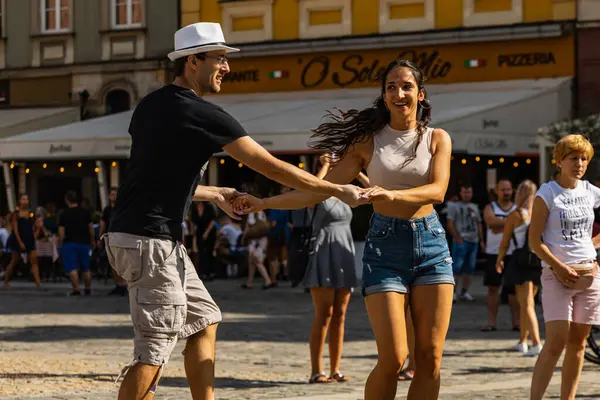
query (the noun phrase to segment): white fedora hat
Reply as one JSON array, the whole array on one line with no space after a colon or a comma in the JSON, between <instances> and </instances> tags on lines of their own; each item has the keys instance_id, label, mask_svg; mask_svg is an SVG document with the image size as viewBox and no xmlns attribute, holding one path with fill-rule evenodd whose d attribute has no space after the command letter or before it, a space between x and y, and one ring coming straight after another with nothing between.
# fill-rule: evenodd
<instances>
[{"instance_id":1,"label":"white fedora hat","mask_svg":"<svg viewBox=\"0 0 600 400\"><path fill-rule=\"evenodd\" d=\"M239 49L231 47L225 45L225 39L221 27L219 23L199 22L184 27L180 29L175 33L174 38L175 51L168 54L169 59L173 61L181 57L187 56L199 53L220 50L224 50L227 52L237 52Z\"/></svg>"}]
</instances>

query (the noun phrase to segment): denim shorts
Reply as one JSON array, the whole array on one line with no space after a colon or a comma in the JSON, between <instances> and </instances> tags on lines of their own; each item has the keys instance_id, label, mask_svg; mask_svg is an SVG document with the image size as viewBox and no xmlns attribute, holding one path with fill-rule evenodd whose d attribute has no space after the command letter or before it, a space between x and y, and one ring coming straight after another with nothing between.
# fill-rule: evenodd
<instances>
[{"instance_id":1,"label":"denim shorts","mask_svg":"<svg viewBox=\"0 0 600 400\"><path fill-rule=\"evenodd\" d=\"M452 255L454 263L453 268L455 275L465 274L468 275L473 275L476 269L477 257L479 246L479 242L471 242L465 241L461 244L454 242L452 246Z\"/></svg>"},{"instance_id":2,"label":"denim shorts","mask_svg":"<svg viewBox=\"0 0 600 400\"><path fill-rule=\"evenodd\" d=\"M446 234L435 211L429 215L418 219L404 220L373 213L363 255L363 295L389 291L409 294L411 286L417 286L437 284L454 284L452 262L446 238Z\"/></svg>"}]
</instances>

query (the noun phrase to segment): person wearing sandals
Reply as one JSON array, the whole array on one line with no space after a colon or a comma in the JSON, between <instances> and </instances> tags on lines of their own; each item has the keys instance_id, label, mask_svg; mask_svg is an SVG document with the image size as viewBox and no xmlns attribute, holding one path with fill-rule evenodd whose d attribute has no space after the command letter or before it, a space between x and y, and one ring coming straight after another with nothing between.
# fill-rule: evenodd
<instances>
[{"instance_id":1,"label":"person wearing sandals","mask_svg":"<svg viewBox=\"0 0 600 400\"><path fill-rule=\"evenodd\" d=\"M364 168L373 186L362 193L362 197L373 203L375 212L372 217L363 257L363 294L378 350L378 360L365 385L365 400L394 400L399 376L408 353L405 312L410 307L416 339L414 357L417 368L408 393L409 400L438 398L442 354L450 319L454 288L452 262L444 229L432 205L443 202L449 182L452 143L447 131L427 127L431 117L431 105L426 98L423 72L408 60L397 60L390 63L381 76L381 91L371 107L360 110L349 110L340 116L330 112L328 120L315 129L315 136L320 138L313 148L337 154L339 160L324 178L332 182L352 182ZM238 197L233 204L236 211L245 213L268 208L297 209L325 201L328 197L307 193L293 192L261 200L247 195Z\"/></svg>"},{"instance_id":2,"label":"person wearing sandals","mask_svg":"<svg viewBox=\"0 0 600 400\"><path fill-rule=\"evenodd\" d=\"M504 227L504 231L496 262L496 269L499 274L505 273L506 284L514 284L518 301L520 306L520 338L516 350L528 356L538 356L542 348L537 317L535 309L535 297L540 286L541 270L538 265L519 265L518 255L513 256L509 264L505 267L504 260L510 244L512 243L516 249L521 249L528 246L527 234L529 229L532 208L537 186L531 180L525 180L518 186L515 197L516 209L509 214ZM532 347L528 347L528 336L532 341ZM521 250L514 250L516 253Z\"/></svg>"},{"instance_id":3,"label":"person wearing sandals","mask_svg":"<svg viewBox=\"0 0 600 400\"><path fill-rule=\"evenodd\" d=\"M600 207L600 189L587 181L582 179L594 154L593 146L584 136L571 134L561 138L554 147L553 156L560 174L557 180L543 184L538 191L534 201L529 232L529 243L532 250L542 260L542 301L546 332L545 344L535 365L532 379L531 400L541 400L551 379L558 360L566 348L562 366L561 399L574 399L583 365L586 342L592 326L600 324L600 280L597 275L596 248L600 247L600 235L593 237L594 208Z\"/></svg>"},{"instance_id":4,"label":"person wearing sandals","mask_svg":"<svg viewBox=\"0 0 600 400\"><path fill-rule=\"evenodd\" d=\"M356 286L357 280L355 268L355 249L350 226L353 214L351 208L340 200L332 197L315 206L312 224L313 236L311 240L309 259L303 282L304 286L310 290L314 309L314 317L309 339L312 371L309 383L345 382L349 380L340 370L344 333L345 317L351 294L351 289ZM323 370L322 356L326 334L329 338L330 368L331 373L328 377ZM323 179L330 167L330 163L322 158L322 166L317 176Z\"/></svg>"}]
</instances>

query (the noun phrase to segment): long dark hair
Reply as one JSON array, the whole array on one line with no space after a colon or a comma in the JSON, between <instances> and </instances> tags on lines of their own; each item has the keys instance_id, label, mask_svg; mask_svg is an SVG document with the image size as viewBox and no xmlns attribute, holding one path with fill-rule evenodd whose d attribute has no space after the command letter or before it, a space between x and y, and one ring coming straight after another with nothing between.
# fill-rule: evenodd
<instances>
[{"instance_id":1,"label":"long dark hair","mask_svg":"<svg viewBox=\"0 0 600 400\"><path fill-rule=\"evenodd\" d=\"M372 107L361 110L351 109L345 112L338 110L342 114L336 114L328 110L325 117L330 120L323 123L313 130L312 138L320 138L315 142L311 143L312 148L336 154L338 160L342 158L355 144L365 142L375 133L385 127L390 121L390 113L385 104L386 83L387 75L396 68L403 67L411 69L417 84L419 92L423 91L426 97L424 84L426 79L420 69L414 64L407 60L399 59L390 63L383 73L379 77L381 84L381 95L375 99ZM431 103L425 99L418 104L417 111L417 138L415 142L413 154L405 161L404 166L416 158L416 152L431 119Z\"/></svg>"}]
</instances>

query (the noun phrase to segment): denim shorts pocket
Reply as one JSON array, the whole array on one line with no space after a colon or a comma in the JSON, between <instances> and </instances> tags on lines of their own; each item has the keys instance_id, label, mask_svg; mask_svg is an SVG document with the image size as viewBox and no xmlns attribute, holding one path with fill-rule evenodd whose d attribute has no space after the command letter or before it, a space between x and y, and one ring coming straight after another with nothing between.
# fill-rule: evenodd
<instances>
[{"instance_id":1,"label":"denim shorts pocket","mask_svg":"<svg viewBox=\"0 0 600 400\"><path fill-rule=\"evenodd\" d=\"M168 286L166 287L151 288L143 287L137 289L136 298L136 306L134 323L136 327L140 332L148 334L175 334L179 333L184 325L187 311L187 302L186 295L182 290L178 291L173 287Z\"/></svg>"},{"instance_id":2,"label":"denim shorts pocket","mask_svg":"<svg viewBox=\"0 0 600 400\"><path fill-rule=\"evenodd\" d=\"M434 235L438 237L446 237L446 232L443 227L439 221L436 221L430 224L429 225L429 231Z\"/></svg>"},{"instance_id":3,"label":"denim shorts pocket","mask_svg":"<svg viewBox=\"0 0 600 400\"><path fill-rule=\"evenodd\" d=\"M380 223L374 222L376 223L372 223L366 236L366 240L385 240L389 238L391 234L391 225L384 223Z\"/></svg>"},{"instance_id":4,"label":"denim shorts pocket","mask_svg":"<svg viewBox=\"0 0 600 400\"><path fill-rule=\"evenodd\" d=\"M105 239L107 257L110 264L117 274L129 283L134 282L141 278L143 261L142 252L142 240L133 237L117 235L108 235Z\"/></svg>"}]
</instances>

